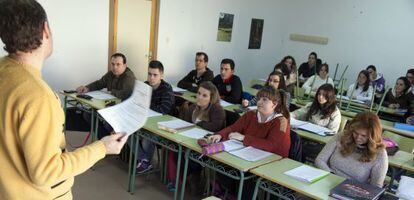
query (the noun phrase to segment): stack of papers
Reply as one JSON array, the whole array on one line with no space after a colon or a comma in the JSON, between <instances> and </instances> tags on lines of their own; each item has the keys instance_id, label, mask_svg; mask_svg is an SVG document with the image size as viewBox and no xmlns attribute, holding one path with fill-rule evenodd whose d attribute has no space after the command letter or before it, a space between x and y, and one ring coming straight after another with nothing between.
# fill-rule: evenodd
<instances>
[{"instance_id":1,"label":"stack of papers","mask_svg":"<svg viewBox=\"0 0 414 200\"><path fill-rule=\"evenodd\" d=\"M190 138L197 139L203 138L204 136L211 133L211 132L198 128L194 128L178 133L179 134Z\"/></svg>"},{"instance_id":2,"label":"stack of papers","mask_svg":"<svg viewBox=\"0 0 414 200\"><path fill-rule=\"evenodd\" d=\"M313 183L323 178L328 175L329 175L329 172L319 169L305 165L302 165L302 166L292 169L288 171L284 172L284 174L296 179L302 181L309 183Z\"/></svg>"},{"instance_id":3,"label":"stack of papers","mask_svg":"<svg viewBox=\"0 0 414 200\"><path fill-rule=\"evenodd\" d=\"M224 147L224 151L228 152L244 148L245 147L241 141L230 139L231 140L226 140L228 141L223 142Z\"/></svg>"},{"instance_id":4,"label":"stack of papers","mask_svg":"<svg viewBox=\"0 0 414 200\"><path fill-rule=\"evenodd\" d=\"M186 92L187 90L174 86L172 86L173 90L173 92Z\"/></svg>"},{"instance_id":5,"label":"stack of papers","mask_svg":"<svg viewBox=\"0 0 414 200\"><path fill-rule=\"evenodd\" d=\"M273 153L267 152L250 146L238 150L230 151L229 153L236 156L240 158L248 161L253 162L263 159L272 155L273 155Z\"/></svg>"},{"instance_id":6,"label":"stack of papers","mask_svg":"<svg viewBox=\"0 0 414 200\"><path fill-rule=\"evenodd\" d=\"M299 120L295 119L291 117L290 119L291 127L293 128L297 128L308 131L314 133L319 134L317 135L325 136L330 134L334 134L335 133L331 130L325 127L320 126L312 123Z\"/></svg>"},{"instance_id":7,"label":"stack of papers","mask_svg":"<svg viewBox=\"0 0 414 200\"><path fill-rule=\"evenodd\" d=\"M220 104L222 107L226 107L229 106L234 105L234 104L227 102L223 100L220 100Z\"/></svg>"},{"instance_id":8,"label":"stack of papers","mask_svg":"<svg viewBox=\"0 0 414 200\"><path fill-rule=\"evenodd\" d=\"M157 123L159 129L161 129L172 133L176 133L180 130L188 128L195 126L196 125L182 120L180 119L175 119L175 120L160 122Z\"/></svg>"},{"instance_id":9,"label":"stack of papers","mask_svg":"<svg viewBox=\"0 0 414 200\"><path fill-rule=\"evenodd\" d=\"M101 91L93 91L85 93L85 95L88 95L95 99L101 100L105 100L116 99L116 97L108 93Z\"/></svg>"}]
</instances>

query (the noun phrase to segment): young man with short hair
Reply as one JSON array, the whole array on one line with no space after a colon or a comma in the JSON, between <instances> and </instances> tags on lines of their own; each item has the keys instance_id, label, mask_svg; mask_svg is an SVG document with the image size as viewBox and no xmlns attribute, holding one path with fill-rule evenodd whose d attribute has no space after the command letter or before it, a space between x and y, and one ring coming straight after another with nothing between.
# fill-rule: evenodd
<instances>
[{"instance_id":1,"label":"young man with short hair","mask_svg":"<svg viewBox=\"0 0 414 200\"><path fill-rule=\"evenodd\" d=\"M212 71L207 67L208 61L208 56L206 53L202 52L198 52L196 53L195 64L195 69L189 72L184 78L179 81L177 86L181 88L186 89L192 92L197 92L197 91L199 84L205 81L212 81L214 77L213 71Z\"/></svg>"},{"instance_id":2,"label":"young man with short hair","mask_svg":"<svg viewBox=\"0 0 414 200\"><path fill-rule=\"evenodd\" d=\"M414 95L414 68L407 70L406 77L410 82L411 84L411 91Z\"/></svg>"},{"instance_id":3,"label":"young man with short hair","mask_svg":"<svg viewBox=\"0 0 414 200\"><path fill-rule=\"evenodd\" d=\"M220 72L220 74L215 77L212 82L216 86L219 91L221 99L230 103L236 104L240 104L242 99L242 83L239 77L234 74L235 62L231 59L226 58L221 61Z\"/></svg>"},{"instance_id":4,"label":"young man with short hair","mask_svg":"<svg viewBox=\"0 0 414 200\"><path fill-rule=\"evenodd\" d=\"M170 84L163 80L164 74L164 68L161 62L155 60L149 63L147 81L145 82L153 88L150 108L155 111L164 114L168 114L170 113L174 103L174 97L172 88ZM143 139L139 145L137 171L138 174L143 173L150 171L153 167L151 163L155 148L155 144L147 140Z\"/></svg>"},{"instance_id":5,"label":"young man with short hair","mask_svg":"<svg viewBox=\"0 0 414 200\"><path fill-rule=\"evenodd\" d=\"M86 86L80 86L75 90L79 93L85 93L91 91L100 90L105 88L114 96L123 100L124 100L131 96L134 88L135 80L135 76L133 72L128 68L125 55L120 53L116 53L111 56L111 70L105 74L102 78L91 83Z\"/></svg>"}]
</instances>

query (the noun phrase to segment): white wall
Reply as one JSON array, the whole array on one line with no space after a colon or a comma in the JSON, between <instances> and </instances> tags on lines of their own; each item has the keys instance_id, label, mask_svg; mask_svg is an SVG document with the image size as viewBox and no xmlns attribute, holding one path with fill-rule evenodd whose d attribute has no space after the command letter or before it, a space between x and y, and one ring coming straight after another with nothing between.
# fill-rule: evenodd
<instances>
[{"instance_id":1,"label":"white wall","mask_svg":"<svg viewBox=\"0 0 414 200\"><path fill-rule=\"evenodd\" d=\"M346 75L349 84L354 81L358 72L370 64L377 65L379 72L384 73L388 84L393 85L397 77L404 75L407 68L414 65L414 56L412 56L414 28L411 24L414 20L414 1L408 0L393 1L381 0L350 0L346 1L336 0L260 0L256 1L242 0L211 0L207 1L199 0L182 0L178 2L174 0L161 0L158 57L165 65L167 79L175 83L189 71L194 65L194 55L196 51L205 51L211 58L209 65L217 75L221 59L225 57L233 58L236 63L236 72L246 84L250 79L265 77L277 62L284 56L289 54L295 57L298 65L307 60L308 53L315 50L321 58L331 66L332 77L337 62L341 64L341 72L347 64L351 66ZM232 39L230 43L216 41L219 12L235 14ZM247 50L249 37L251 18L264 18L264 28L261 50ZM289 33L309 34L329 37L329 45L321 45L290 41Z\"/></svg>"},{"instance_id":2,"label":"white wall","mask_svg":"<svg viewBox=\"0 0 414 200\"><path fill-rule=\"evenodd\" d=\"M265 77L271 70L282 55L281 46L281 22L279 12L275 12L279 1L271 0L262 0L259 4L255 1L245 0L211 0L207 1L197 0L180 0L178 4L176 0L161 0L160 9L160 18L158 44L158 59L163 63L166 68L166 79L175 84L190 70L194 68L194 60L196 51L205 51L210 57L209 66L215 73L215 75L219 73L219 64L223 58L231 58L235 60L236 66L236 74L240 76L244 83L255 77ZM224 12L234 14L234 21L231 42L216 42L219 13ZM264 29L261 50L252 50L248 49L248 44L250 29L251 18L264 19Z\"/></svg>"},{"instance_id":3,"label":"white wall","mask_svg":"<svg viewBox=\"0 0 414 200\"><path fill-rule=\"evenodd\" d=\"M75 0L70 1L60 0L38 0L47 12L54 40L54 51L50 58L46 61L42 71L43 76L46 81L54 90L69 89L73 89L78 86L100 78L107 70L108 55L107 57L108 47L109 9L109 2L100 0L91 0L87 1ZM0 50L0 55L6 55L6 51ZM1 47L5 46L1 43Z\"/></svg>"}]
</instances>

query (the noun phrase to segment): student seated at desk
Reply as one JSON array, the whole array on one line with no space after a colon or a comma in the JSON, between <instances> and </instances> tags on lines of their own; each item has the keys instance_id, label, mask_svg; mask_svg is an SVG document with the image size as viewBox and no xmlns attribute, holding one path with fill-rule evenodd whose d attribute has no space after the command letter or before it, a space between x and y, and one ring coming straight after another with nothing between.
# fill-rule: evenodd
<instances>
[{"instance_id":1,"label":"student seated at desk","mask_svg":"<svg viewBox=\"0 0 414 200\"><path fill-rule=\"evenodd\" d=\"M339 109L336 105L336 98L334 89L331 84L322 84L317 91L314 99L312 103L310 103L303 107L291 113L292 117L299 120L308 121L314 124L325 127L331 130L335 133L337 133L339 129L341 121L341 114Z\"/></svg>"},{"instance_id":2,"label":"student seated at desk","mask_svg":"<svg viewBox=\"0 0 414 200\"><path fill-rule=\"evenodd\" d=\"M163 114L168 114L170 113L174 103L174 97L172 87L170 84L163 80L164 68L161 62L154 60L149 63L147 81L145 82L153 88L151 100L150 109ZM137 173L143 173L148 171L152 169L153 167L151 163L155 148L155 144L147 140L143 139L137 148L139 148L137 169Z\"/></svg>"},{"instance_id":3,"label":"student seated at desk","mask_svg":"<svg viewBox=\"0 0 414 200\"><path fill-rule=\"evenodd\" d=\"M214 78L212 82L217 88L219 92L221 99L230 103L236 104L240 104L241 103L242 93L242 83L240 79L237 75L234 74L235 63L232 59L228 59L226 58L221 61L220 71L220 75L218 75Z\"/></svg>"},{"instance_id":4,"label":"student seated at desk","mask_svg":"<svg viewBox=\"0 0 414 200\"><path fill-rule=\"evenodd\" d=\"M319 87L324 84L331 84L333 87L334 83L333 80L328 75L329 71L329 67L328 64L325 63L321 65L318 70L318 74L313 76L309 77L303 85L302 88L305 89L305 92L308 93L312 91L312 92L316 92Z\"/></svg>"},{"instance_id":5,"label":"student seated at desk","mask_svg":"<svg viewBox=\"0 0 414 200\"><path fill-rule=\"evenodd\" d=\"M370 76L368 71L366 70L361 70L359 74L356 83L351 84L348 89L347 91L347 95L350 99L354 99L366 102L370 102L372 98L373 92L373 88L371 85Z\"/></svg>"},{"instance_id":6,"label":"student seated at desk","mask_svg":"<svg viewBox=\"0 0 414 200\"><path fill-rule=\"evenodd\" d=\"M350 121L348 125L342 133L337 135L328 142L317 157L315 163L316 166L320 168L331 172L342 177L355 180L377 186L382 188L388 167L388 157L385 149L385 145L382 142L382 130L379 118L374 113L368 112L356 114L354 119Z\"/></svg>"},{"instance_id":7,"label":"student seated at desk","mask_svg":"<svg viewBox=\"0 0 414 200\"><path fill-rule=\"evenodd\" d=\"M197 91L199 84L205 81L212 81L214 77L213 71L212 71L207 67L208 61L208 56L206 53L202 52L198 52L196 53L195 64L195 69L190 72L182 79L178 82L177 86L181 88L186 89L192 92L197 92Z\"/></svg>"},{"instance_id":8,"label":"student seated at desk","mask_svg":"<svg viewBox=\"0 0 414 200\"><path fill-rule=\"evenodd\" d=\"M180 118L184 120L195 124L205 130L212 132L217 132L225 127L225 112L220 103L220 97L217 88L210 81L200 83L196 97L196 103L191 105L180 114ZM201 179L200 178L201 166L191 161L189 167L190 174L189 178L194 183L190 185L192 191L201 191L194 186L200 186ZM174 154L170 152L168 160L168 180L170 181L169 188L171 191L174 187L176 176L176 159Z\"/></svg>"},{"instance_id":9,"label":"student seated at desk","mask_svg":"<svg viewBox=\"0 0 414 200\"><path fill-rule=\"evenodd\" d=\"M281 62L285 64L290 72L290 74L284 79L287 81L285 81L287 89L288 92L292 95L293 95L294 87L296 86L297 78L297 68L295 59L291 56L289 55L285 57L284 57Z\"/></svg>"},{"instance_id":10,"label":"student seated at desk","mask_svg":"<svg viewBox=\"0 0 414 200\"><path fill-rule=\"evenodd\" d=\"M411 84L411 91L414 95L414 68L412 69L407 70L406 77L410 82Z\"/></svg>"},{"instance_id":11,"label":"student seated at desk","mask_svg":"<svg viewBox=\"0 0 414 200\"><path fill-rule=\"evenodd\" d=\"M77 93L85 93L91 91L100 90L105 88L114 96L120 99L124 100L131 96L133 91L135 82L135 78L134 74L127 66L126 57L120 53L116 53L111 56L111 71L107 72L102 78L89 84L86 86L81 86L76 89Z\"/></svg>"},{"instance_id":12,"label":"student seated at desk","mask_svg":"<svg viewBox=\"0 0 414 200\"><path fill-rule=\"evenodd\" d=\"M305 62L301 64L298 70L298 74L299 78L300 79L304 81L316 73L317 69L317 55L315 52L311 52L308 57L308 62Z\"/></svg>"},{"instance_id":13,"label":"student seated at desk","mask_svg":"<svg viewBox=\"0 0 414 200\"><path fill-rule=\"evenodd\" d=\"M283 75L282 72L276 70L269 74L267 81L266 80L265 86L270 86L274 88L275 89L281 89L286 91L286 89L285 80ZM259 98L255 97L249 101L248 100L244 100L242 101L242 105L245 107L252 106L256 106L257 104L258 99ZM290 93L287 93L287 97L288 101L287 102L289 107Z\"/></svg>"},{"instance_id":14,"label":"student seated at desk","mask_svg":"<svg viewBox=\"0 0 414 200\"><path fill-rule=\"evenodd\" d=\"M394 109L407 109L407 114L406 112L407 117L410 114L414 113L414 96L410 91L410 84L409 80L405 77L402 77L398 78L395 85L393 89L387 92L384 100L383 105L384 106Z\"/></svg>"},{"instance_id":15,"label":"student seated at desk","mask_svg":"<svg viewBox=\"0 0 414 200\"><path fill-rule=\"evenodd\" d=\"M282 90L276 90L270 86L265 86L257 93L258 101L258 110L248 112L245 114L232 125L218 132L214 135L209 137L209 140L213 142L218 142L222 140L234 139L237 140L242 141L245 146L250 146L279 155L283 157L288 157L291 142L290 139L290 134L289 113L286 104L287 99L286 92ZM217 179L221 184L228 187L230 193L234 194L237 190L238 182L226 176L220 175ZM251 199L255 182L253 180L249 180L244 183L242 199ZM221 194L213 194L217 196Z\"/></svg>"},{"instance_id":16,"label":"student seated at desk","mask_svg":"<svg viewBox=\"0 0 414 200\"><path fill-rule=\"evenodd\" d=\"M214 142L218 142L222 140L235 139L243 142L245 146L250 146L277 154L283 157L287 157L289 152L290 144L290 136L289 113L286 105L287 97L287 93L282 90L276 90L270 86L264 86L257 94L258 101L257 103L258 109L254 111L250 111L245 114L232 125L218 132L214 135L209 137L210 140Z\"/></svg>"},{"instance_id":17,"label":"student seated at desk","mask_svg":"<svg viewBox=\"0 0 414 200\"><path fill-rule=\"evenodd\" d=\"M382 74L378 73L376 68L374 65L370 65L365 69L369 72L371 84L374 87L376 87L376 93L380 93L380 94L384 93L385 89L385 80Z\"/></svg>"}]
</instances>

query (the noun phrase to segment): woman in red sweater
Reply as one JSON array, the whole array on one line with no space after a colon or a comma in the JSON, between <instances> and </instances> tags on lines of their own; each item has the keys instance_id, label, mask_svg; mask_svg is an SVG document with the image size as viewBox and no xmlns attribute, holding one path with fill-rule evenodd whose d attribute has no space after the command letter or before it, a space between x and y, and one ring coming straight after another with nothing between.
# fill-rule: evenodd
<instances>
[{"instance_id":1,"label":"woman in red sweater","mask_svg":"<svg viewBox=\"0 0 414 200\"><path fill-rule=\"evenodd\" d=\"M276 90L270 86L266 86L259 91L257 95L258 100L257 104L258 110L248 112L239 119L232 125L220 131L214 135L209 137L210 141L214 142L218 142L222 140L235 139L243 142L245 146L250 146L277 154L283 157L288 157L290 146L290 132L289 113L286 102L287 100L287 93L282 90Z\"/></svg>"}]
</instances>

